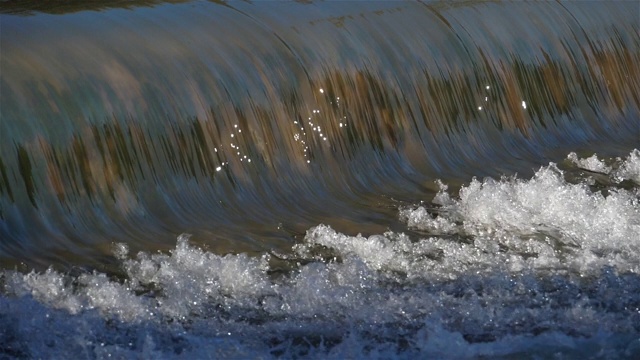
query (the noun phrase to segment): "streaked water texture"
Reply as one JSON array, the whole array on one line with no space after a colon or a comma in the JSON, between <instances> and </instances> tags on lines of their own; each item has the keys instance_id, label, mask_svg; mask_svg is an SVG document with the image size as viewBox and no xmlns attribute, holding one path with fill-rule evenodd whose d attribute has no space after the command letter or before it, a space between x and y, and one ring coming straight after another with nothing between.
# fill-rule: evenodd
<instances>
[{"instance_id":1,"label":"streaked water texture","mask_svg":"<svg viewBox=\"0 0 640 360\"><path fill-rule=\"evenodd\" d=\"M299 1L295 2L151 1L125 2L0 2L0 270L0 357L17 358L272 358L501 358L631 358L640 357L640 209L640 5L636 2L413 2Z\"/></svg>"},{"instance_id":2,"label":"streaked water texture","mask_svg":"<svg viewBox=\"0 0 640 360\"><path fill-rule=\"evenodd\" d=\"M65 274L51 270L41 273L4 272L5 295L0 302L4 354L22 357L45 354L54 358L75 353L87 358L128 357L250 358L267 356L349 358L359 357L406 358L425 357L463 358L515 356L519 358L632 358L640 353L640 190L637 149L626 161L618 160L617 169L635 168L637 172L619 177L614 171L607 174L612 180L602 190L593 190L593 177L587 176L573 184L555 163L541 168L529 179L511 178L476 180L461 189L459 196L452 197L441 183L441 190L429 204L400 210L400 217L420 233L387 232L366 237L345 235L324 224L308 230L303 240L287 252L251 257L244 254L220 256L192 246L185 235L179 237L175 249L163 255L141 252L131 258L126 245L118 244L114 249L123 273L118 279L99 273ZM636 184L628 190L621 187L628 175Z\"/></svg>"}]
</instances>

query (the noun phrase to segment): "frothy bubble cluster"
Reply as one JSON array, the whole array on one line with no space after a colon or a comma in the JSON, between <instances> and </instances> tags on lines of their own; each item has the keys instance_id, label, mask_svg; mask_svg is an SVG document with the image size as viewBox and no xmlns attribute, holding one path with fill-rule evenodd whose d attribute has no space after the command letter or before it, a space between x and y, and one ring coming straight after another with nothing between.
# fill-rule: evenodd
<instances>
[{"instance_id":1,"label":"frothy bubble cluster","mask_svg":"<svg viewBox=\"0 0 640 360\"><path fill-rule=\"evenodd\" d=\"M444 186L430 204L401 210L400 216L407 224L407 232L389 232L366 237L342 234L325 225L314 226L289 253L266 253L254 258L244 254L217 255L190 245L187 235L179 238L176 248L168 254L130 253L124 244L114 250L124 272L116 277L101 273L65 274L50 269L44 273L5 271L0 275L0 357L19 358L141 358L419 358L537 358L632 358L640 354L640 194L638 187L621 187L618 179L637 180L638 151L613 166L601 164L597 158L575 159L579 166L605 173L614 180L605 188L593 188L588 181L568 182L555 164L541 168L531 179L510 178L474 180L455 196Z\"/></svg>"},{"instance_id":2,"label":"frothy bubble cluster","mask_svg":"<svg viewBox=\"0 0 640 360\"><path fill-rule=\"evenodd\" d=\"M594 172L602 173L607 175L615 182L619 183L623 181L628 180L640 185L640 150L634 149L625 160L617 158L612 162L612 166L607 165L604 161L600 160L595 154L589 158L583 159L578 158L577 153L570 153L567 157L572 163L581 168Z\"/></svg>"},{"instance_id":3,"label":"frothy bubble cluster","mask_svg":"<svg viewBox=\"0 0 640 360\"><path fill-rule=\"evenodd\" d=\"M478 255L470 262L476 265L485 260L492 266L497 262L517 271L524 269L561 269L583 274L599 269L605 265L636 273L640 272L638 254L640 250L640 215L637 189L630 190L611 188L606 196L599 192L593 192L587 184L569 184L563 179L562 172L553 164L541 169L529 181L513 178L474 180L460 191L459 199L452 199L443 184L431 208L422 207L402 210L400 216L413 228L433 233L455 235L453 242L459 247L463 246L462 238L467 238L482 255Z\"/></svg>"},{"instance_id":4,"label":"frothy bubble cluster","mask_svg":"<svg viewBox=\"0 0 640 360\"><path fill-rule=\"evenodd\" d=\"M640 150L634 149L630 154L613 175L617 181L622 181L626 179L630 180L640 185Z\"/></svg>"}]
</instances>

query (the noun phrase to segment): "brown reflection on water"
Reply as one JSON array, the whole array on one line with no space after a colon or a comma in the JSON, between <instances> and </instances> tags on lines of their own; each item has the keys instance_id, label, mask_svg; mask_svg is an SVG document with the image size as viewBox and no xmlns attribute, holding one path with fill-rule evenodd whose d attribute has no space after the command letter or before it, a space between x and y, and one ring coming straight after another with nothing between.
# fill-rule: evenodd
<instances>
[{"instance_id":1,"label":"brown reflection on water","mask_svg":"<svg viewBox=\"0 0 640 360\"><path fill-rule=\"evenodd\" d=\"M248 164L266 165L265 171L275 166L273 159L284 158L299 171L306 172L308 162L323 153L342 158L355 154L362 146L382 151L396 151L402 141L419 141L415 134L423 126L435 134L460 131L468 123L489 119L502 128L527 134L546 121L568 114L583 101L603 103L603 110L612 105L618 111L638 103L636 84L628 79L638 76L638 67L627 50L620 53L598 52L598 62L589 66L590 78L576 70L550 59L535 65L520 62L487 69L480 73L449 72L447 78L425 74L425 80L416 83L413 94L399 91L367 70L350 73L335 71L314 82L323 93L309 100L286 100L273 88L267 90L273 109L250 102L241 107L209 109L203 116L175 121L169 117L150 130L132 114L130 119L113 118L77 129L69 141L53 144L40 134L31 142L15 143L15 161L19 166L23 186L35 207L37 193L52 193L61 202L67 204L77 198L110 198L126 212L136 195L130 191L146 181L156 182L168 176L178 175L188 179L213 181L225 169L232 167L233 181L249 181L245 168ZM141 97L134 76L118 77L109 86L126 88L128 91L115 91L122 99L121 103L128 108L126 100ZM11 197L16 190L4 179L0 192ZM2 179L8 178L4 164ZM37 182L43 175L46 182Z\"/></svg>"},{"instance_id":2,"label":"brown reflection on water","mask_svg":"<svg viewBox=\"0 0 640 360\"><path fill-rule=\"evenodd\" d=\"M530 21L510 34L494 33L488 19L472 17L484 8L473 4L425 12L395 12L374 11L375 16L349 8L348 15L334 17L320 11L322 21L291 21L289 28L273 13L252 18L226 7L205 15L187 12L174 19L170 31L153 16L141 16L140 23L96 16L97 35L78 32L94 23L50 23L37 17L26 19L35 28L52 31L51 37L31 38L11 24L2 56L3 79L0 169L0 215L12 240L0 245L3 253L20 252L20 241L46 242L45 236L107 250L109 241L131 240L171 249L162 236L173 239L176 231L196 230L215 239L216 252L250 250L255 239L287 238L323 221L345 232L379 231L397 219L395 209L372 210L382 192L395 192L405 200L424 195L426 183L449 169L459 181L477 174L490 162L502 162L507 170L515 161L500 145L517 138L522 146L541 137L545 129L576 124L577 130L594 131L639 113L640 42L635 34L623 35L614 27L591 31L598 40L576 40L573 28L561 36L547 35L554 23L536 28ZM543 20L553 4L531 9ZM290 231L273 230L285 218ZM478 163L483 153L499 154ZM495 20L504 26L500 11Z\"/></svg>"},{"instance_id":3,"label":"brown reflection on water","mask_svg":"<svg viewBox=\"0 0 640 360\"><path fill-rule=\"evenodd\" d=\"M638 80L640 77L640 54L636 53L632 53L628 48L620 48L615 42L612 49L600 49L595 51L595 63L590 70L593 73L597 73L597 77L602 79L599 85L602 95L610 99L607 103L615 107L615 109L610 109L610 113L625 111L626 108L633 104L637 107L640 103L640 84Z\"/></svg>"}]
</instances>

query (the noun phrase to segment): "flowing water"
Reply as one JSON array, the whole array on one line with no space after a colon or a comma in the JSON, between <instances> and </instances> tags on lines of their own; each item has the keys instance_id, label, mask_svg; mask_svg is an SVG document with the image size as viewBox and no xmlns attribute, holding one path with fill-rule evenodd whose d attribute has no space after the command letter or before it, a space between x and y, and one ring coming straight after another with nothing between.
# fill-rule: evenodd
<instances>
[{"instance_id":1,"label":"flowing water","mask_svg":"<svg viewBox=\"0 0 640 360\"><path fill-rule=\"evenodd\" d=\"M636 2L414 2L304 1L290 2L180 1L24 2L2 1L0 9L0 358L13 358L639 358L640 347L640 5Z\"/></svg>"}]
</instances>

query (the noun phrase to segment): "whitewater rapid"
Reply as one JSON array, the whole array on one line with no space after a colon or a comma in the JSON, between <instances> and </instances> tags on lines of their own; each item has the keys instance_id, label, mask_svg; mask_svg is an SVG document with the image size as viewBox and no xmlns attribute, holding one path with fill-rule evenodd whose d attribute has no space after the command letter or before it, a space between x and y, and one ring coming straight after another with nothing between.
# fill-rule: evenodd
<instances>
[{"instance_id":1,"label":"whitewater rapid","mask_svg":"<svg viewBox=\"0 0 640 360\"><path fill-rule=\"evenodd\" d=\"M60 358L72 354L87 358L379 358L503 358L632 358L640 353L640 152L635 150L625 159L580 158L572 152L563 163L543 166L530 178L510 177L474 179L453 194L441 181L436 197L398 208L398 216L408 227L407 232L388 232L368 236L341 233L324 224L309 229L301 242L286 252L267 252L255 257L244 254L217 255L190 244L188 235L181 235L170 252L131 254L125 244L114 244L114 255L119 259L121 272L115 275L77 270L64 273L53 271L23 273L7 270L1 273L0 322L0 347L9 357Z\"/></svg>"}]
</instances>

